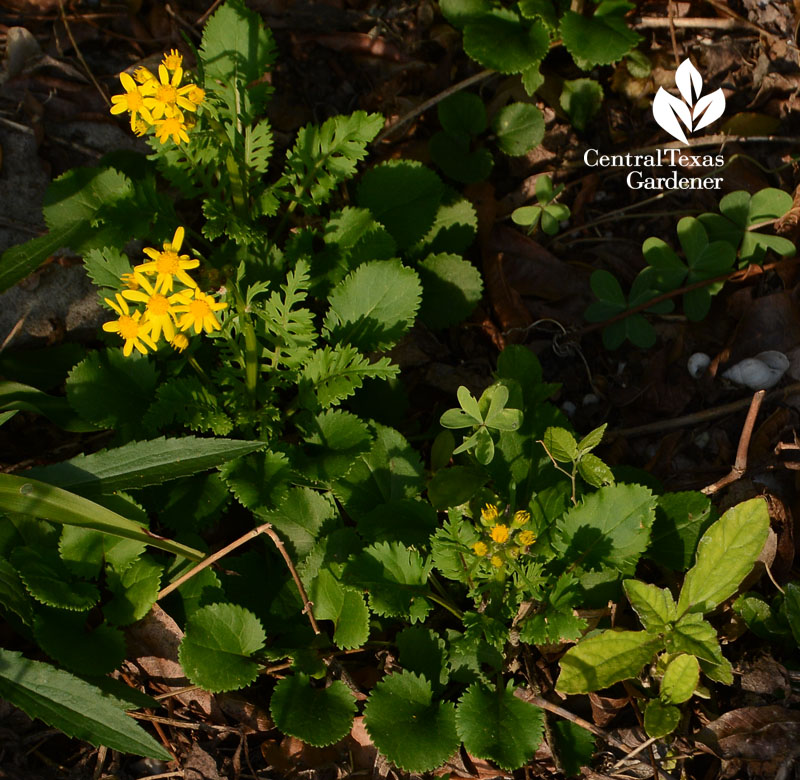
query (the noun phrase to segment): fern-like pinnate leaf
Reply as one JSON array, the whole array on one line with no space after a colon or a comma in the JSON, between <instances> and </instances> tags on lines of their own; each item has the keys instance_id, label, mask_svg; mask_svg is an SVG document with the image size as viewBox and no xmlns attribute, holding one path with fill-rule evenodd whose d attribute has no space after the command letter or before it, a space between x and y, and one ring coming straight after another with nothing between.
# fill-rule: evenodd
<instances>
[{"instance_id":1,"label":"fern-like pinnate leaf","mask_svg":"<svg viewBox=\"0 0 800 780\"><path fill-rule=\"evenodd\" d=\"M263 119L254 125L245 128L244 139L244 163L250 171L262 174L267 171L273 147L273 135L268 119Z\"/></svg>"},{"instance_id":2,"label":"fern-like pinnate leaf","mask_svg":"<svg viewBox=\"0 0 800 780\"><path fill-rule=\"evenodd\" d=\"M386 356L372 363L355 348L347 344L333 347L326 347L313 353L303 370L301 377L301 388L313 392L321 408L327 408L340 402L355 393L362 385L365 379L379 377L386 379L396 376L399 370Z\"/></svg>"},{"instance_id":3,"label":"fern-like pinnate leaf","mask_svg":"<svg viewBox=\"0 0 800 780\"><path fill-rule=\"evenodd\" d=\"M383 125L383 117L379 114L368 114L362 110L347 116L337 116L329 118L321 126L307 125L299 131L295 144L287 156L284 174L276 186L278 194L285 200L295 201L308 212L317 213L318 207L330 199L334 188L354 175L357 163L365 157L367 144L373 140Z\"/></svg>"},{"instance_id":4,"label":"fern-like pinnate leaf","mask_svg":"<svg viewBox=\"0 0 800 780\"><path fill-rule=\"evenodd\" d=\"M276 291L255 310L261 320L266 333L264 338L272 345L272 349L265 348L263 356L270 361L270 368L276 368L281 365L293 369L301 367L307 360L315 344L316 336L312 312L299 306L306 300L309 281L309 267L307 261L299 260L293 271L289 271L285 285L281 285L282 295Z\"/></svg>"}]
</instances>

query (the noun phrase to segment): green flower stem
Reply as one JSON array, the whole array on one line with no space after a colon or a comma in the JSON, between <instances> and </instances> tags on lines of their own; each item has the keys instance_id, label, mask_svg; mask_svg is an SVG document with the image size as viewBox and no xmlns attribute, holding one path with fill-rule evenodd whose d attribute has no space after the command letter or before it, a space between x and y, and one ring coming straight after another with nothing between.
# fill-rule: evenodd
<instances>
[{"instance_id":1,"label":"green flower stem","mask_svg":"<svg viewBox=\"0 0 800 780\"><path fill-rule=\"evenodd\" d=\"M225 166L229 177L231 192L230 191L234 212L239 216L249 220L248 207L240 169L235 157L231 143L223 125L213 118L209 117L209 123L223 147L227 148L228 152L225 156Z\"/></svg>"},{"instance_id":2,"label":"green flower stem","mask_svg":"<svg viewBox=\"0 0 800 780\"><path fill-rule=\"evenodd\" d=\"M256 388L258 376L258 343L253 323L237 283L231 281L230 288L234 297L240 328L245 340L244 358L245 366L245 380L247 393L255 407L256 400Z\"/></svg>"},{"instance_id":3,"label":"green flower stem","mask_svg":"<svg viewBox=\"0 0 800 780\"><path fill-rule=\"evenodd\" d=\"M433 593L426 593L425 597L446 609L457 618L463 621L464 613L448 601Z\"/></svg>"}]
</instances>

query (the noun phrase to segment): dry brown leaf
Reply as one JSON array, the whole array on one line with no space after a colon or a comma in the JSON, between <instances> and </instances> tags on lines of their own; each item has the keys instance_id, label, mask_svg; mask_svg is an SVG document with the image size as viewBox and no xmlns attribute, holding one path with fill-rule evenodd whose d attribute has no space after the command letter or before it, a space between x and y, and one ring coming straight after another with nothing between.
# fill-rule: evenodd
<instances>
[{"instance_id":1,"label":"dry brown leaf","mask_svg":"<svg viewBox=\"0 0 800 780\"><path fill-rule=\"evenodd\" d=\"M707 746L719 757L725 759L744 759L758 761L782 760L788 757L800 755L800 712L790 710L778 705L760 707L745 707L730 711L710 723L695 735L695 740Z\"/></svg>"}]
</instances>

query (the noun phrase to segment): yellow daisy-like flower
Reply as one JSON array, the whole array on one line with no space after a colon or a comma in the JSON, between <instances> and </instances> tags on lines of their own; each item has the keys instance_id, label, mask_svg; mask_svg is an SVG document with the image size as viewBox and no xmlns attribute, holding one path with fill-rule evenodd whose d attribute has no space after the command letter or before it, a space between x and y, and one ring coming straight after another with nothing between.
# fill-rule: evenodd
<instances>
[{"instance_id":1,"label":"yellow daisy-like flower","mask_svg":"<svg viewBox=\"0 0 800 780\"><path fill-rule=\"evenodd\" d=\"M118 320L104 323L102 327L107 332L118 333L124 341L123 354L128 357L134 348L142 354L147 354L147 346L154 350L157 348L148 333L150 325L141 321L142 312L137 310L132 315L125 299L117 292L115 301L105 297L106 303L119 315Z\"/></svg>"},{"instance_id":2,"label":"yellow daisy-like flower","mask_svg":"<svg viewBox=\"0 0 800 780\"><path fill-rule=\"evenodd\" d=\"M505 543L508 540L510 531L507 525L499 524L492 527L490 534L493 541L499 544Z\"/></svg>"},{"instance_id":3,"label":"yellow daisy-like flower","mask_svg":"<svg viewBox=\"0 0 800 780\"><path fill-rule=\"evenodd\" d=\"M205 90L196 85L190 85L191 89L186 94L186 98L196 106L199 106L205 100Z\"/></svg>"},{"instance_id":4,"label":"yellow daisy-like flower","mask_svg":"<svg viewBox=\"0 0 800 780\"><path fill-rule=\"evenodd\" d=\"M204 330L208 333L219 330L221 326L216 316L216 312L227 308L227 303L215 301L212 296L194 288L178 294L179 301L175 311L183 313L179 323L180 330L184 331L193 328L195 334L199 334Z\"/></svg>"},{"instance_id":5,"label":"yellow daisy-like flower","mask_svg":"<svg viewBox=\"0 0 800 780\"><path fill-rule=\"evenodd\" d=\"M132 119L131 124L131 128L135 135L140 136L144 136L151 125L148 125L147 122L142 119L138 119L134 122Z\"/></svg>"},{"instance_id":6,"label":"yellow daisy-like flower","mask_svg":"<svg viewBox=\"0 0 800 780\"><path fill-rule=\"evenodd\" d=\"M146 277L142 276L139 281L144 290L123 290L122 295L125 299L145 303L145 311L144 315L145 321L150 327L150 337L155 342L159 341L162 331L167 340L171 342L175 335L175 324L177 320L177 315L173 307L180 301L178 293L168 297L154 289Z\"/></svg>"},{"instance_id":7,"label":"yellow daisy-like flower","mask_svg":"<svg viewBox=\"0 0 800 780\"><path fill-rule=\"evenodd\" d=\"M170 344L175 350L179 352L183 352L189 345L189 340L186 335L178 332L170 342Z\"/></svg>"},{"instance_id":8,"label":"yellow daisy-like flower","mask_svg":"<svg viewBox=\"0 0 800 780\"><path fill-rule=\"evenodd\" d=\"M122 274L120 278L121 282L130 290L138 290L140 286L140 282L135 273L131 272Z\"/></svg>"},{"instance_id":9,"label":"yellow daisy-like flower","mask_svg":"<svg viewBox=\"0 0 800 780\"><path fill-rule=\"evenodd\" d=\"M156 275L155 289L161 292L172 292L175 277L186 285L192 288L196 287L196 283L186 271L199 266L199 259L190 259L189 255L180 255L179 252L184 238L185 232L183 227L178 227L171 242L164 242L162 252L148 246L142 250L152 260L136 266L134 272L140 282L143 275L147 276Z\"/></svg>"},{"instance_id":10,"label":"yellow daisy-like flower","mask_svg":"<svg viewBox=\"0 0 800 780\"><path fill-rule=\"evenodd\" d=\"M488 553L488 547L485 542L479 541L473 545L472 549L475 554L480 557L485 557Z\"/></svg>"},{"instance_id":11,"label":"yellow daisy-like flower","mask_svg":"<svg viewBox=\"0 0 800 780\"><path fill-rule=\"evenodd\" d=\"M495 568L499 568L503 566L503 559L497 555L493 555L491 558L491 563Z\"/></svg>"},{"instance_id":12,"label":"yellow daisy-like flower","mask_svg":"<svg viewBox=\"0 0 800 780\"><path fill-rule=\"evenodd\" d=\"M186 98L186 94L193 89L193 85L180 86L183 75L182 67L175 68L171 78L167 69L162 63L158 69L158 79L149 80L142 86L147 93L144 99L144 103L150 111L155 119L166 117L182 116L180 112L181 108L192 112L197 110L196 105Z\"/></svg>"},{"instance_id":13,"label":"yellow daisy-like flower","mask_svg":"<svg viewBox=\"0 0 800 780\"><path fill-rule=\"evenodd\" d=\"M189 142L189 137L187 131L187 126L183 120L183 115L179 112L177 116L169 117L155 121L156 130L156 134L162 145L171 137L177 145L181 140L187 143Z\"/></svg>"},{"instance_id":14,"label":"yellow daisy-like flower","mask_svg":"<svg viewBox=\"0 0 800 780\"><path fill-rule=\"evenodd\" d=\"M481 519L486 524L494 524L499 516L499 510L497 506L493 504L486 504L481 511Z\"/></svg>"},{"instance_id":15,"label":"yellow daisy-like flower","mask_svg":"<svg viewBox=\"0 0 800 780\"><path fill-rule=\"evenodd\" d=\"M523 545L528 546L532 544L536 541L536 537L534 533L529 530L525 530L520 533L518 537L518 541Z\"/></svg>"},{"instance_id":16,"label":"yellow daisy-like flower","mask_svg":"<svg viewBox=\"0 0 800 780\"><path fill-rule=\"evenodd\" d=\"M145 67L141 66L134 70L133 76L136 82L143 85L150 81L154 81L155 77L153 73Z\"/></svg>"},{"instance_id":17,"label":"yellow daisy-like flower","mask_svg":"<svg viewBox=\"0 0 800 780\"><path fill-rule=\"evenodd\" d=\"M170 71L174 71L182 67L183 56L175 49L171 49L167 54L165 54L162 60L162 64Z\"/></svg>"},{"instance_id":18,"label":"yellow daisy-like flower","mask_svg":"<svg viewBox=\"0 0 800 780\"><path fill-rule=\"evenodd\" d=\"M122 72L119 76L122 86L126 90L124 94L112 96L112 106L110 110L112 114L121 114L126 111L130 112L131 126L135 131L139 115L148 123L153 124L153 118L146 104L143 92L130 75Z\"/></svg>"},{"instance_id":19,"label":"yellow daisy-like flower","mask_svg":"<svg viewBox=\"0 0 800 780\"><path fill-rule=\"evenodd\" d=\"M523 526L529 522L530 518L530 512L523 510L518 510L514 515L512 523L513 527L519 527Z\"/></svg>"}]
</instances>

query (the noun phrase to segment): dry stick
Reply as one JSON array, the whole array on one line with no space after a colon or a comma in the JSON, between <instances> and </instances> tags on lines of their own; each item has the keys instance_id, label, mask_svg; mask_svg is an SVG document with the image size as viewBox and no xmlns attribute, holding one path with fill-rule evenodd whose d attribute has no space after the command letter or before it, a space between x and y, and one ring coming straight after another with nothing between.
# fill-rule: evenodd
<instances>
[{"instance_id":1,"label":"dry stick","mask_svg":"<svg viewBox=\"0 0 800 780\"><path fill-rule=\"evenodd\" d=\"M248 541L267 531L272 526L268 523L266 523L250 531L225 547L210 555L202 561L160 591L156 600L160 600L178 588L188 580L229 553Z\"/></svg>"},{"instance_id":2,"label":"dry stick","mask_svg":"<svg viewBox=\"0 0 800 780\"><path fill-rule=\"evenodd\" d=\"M221 4L222 0L214 0L211 6L207 9L203 15L196 20L195 25L198 27L202 26L206 20L217 8Z\"/></svg>"},{"instance_id":3,"label":"dry stick","mask_svg":"<svg viewBox=\"0 0 800 780\"><path fill-rule=\"evenodd\" d=\"M634 749L625 757L621 759L611 767L610 772L614 772L625 764L625 762L635 757L642 751L648 748L660 738L658 737L652 737L639 745Z\"/></svg>"},{"instance_id":4,"label":"dry stick","mask_svg":"<svg viewBox=\"0 0 800 780\"><path fill-rule=\"evenodd\" d=\"M751 399L746 398L716 407L680 417L650 423L634 427L609 431L609 436L624 437L630 437L663 432L714 420L748 407L752 403ZM785 398L796 393L800 393L800 381L787 386L768 395L765 400L769 402Z\"/></svg>"},{"instance_id":5,"label":"dry stick","mask_svg":"<svg viewBox=\"0 0 800 780\"><path fill-rule=\"evenodd\" d=\"M727 30L740 29L744 28L749 29L749 25L735 19L729 19L694 17L687 18L677 17L666 18L662 17L641 17L634 21L633 27L641 29L661 29L670 27L679 28L703 28Z\"/></svg>"},{"instance_id":6,"label":"dry stick","mask_svg":"<svg viewBox=\"0 0 800 780\"><path fill-rule=\"evenodd\" d=\"M107 105L111 107L111 102L99 83L90 69L81 52L76 41L73 36L64 9L63 0L59 0L59 5L60 15L69 39L75 51L78 58L87 74Z\"/></svg>"},{"instance_id":7,"label":"dry stick","mask_svg":"<svg viewBox=\"0 0 800 780\"><path fill-rule=\"evenodd\" d=\"M394 132L394 131L425 111L434 106L451 95L485 79L496 73L495 70L487 69L465 79L446 89L430 99L422 103L404 115L392 124L385 128L375 139L372 143L376 144L383 140Z\"/></svg>"},{"instance_id":8,"label":"dry stick","mask_svg":"<svg viewBox=\"0 0 800 780\"><path fill-rule=\"evenodd\" d=\"M702 489L701 492L707 495L712 495L728 485L740 479L744 474L747 468L749 446L757 416L766 391L762 389L758 391L753 395L750 406L740 437L734 465L728 474L712 484Z\"/></svg>"}]
</instances>

